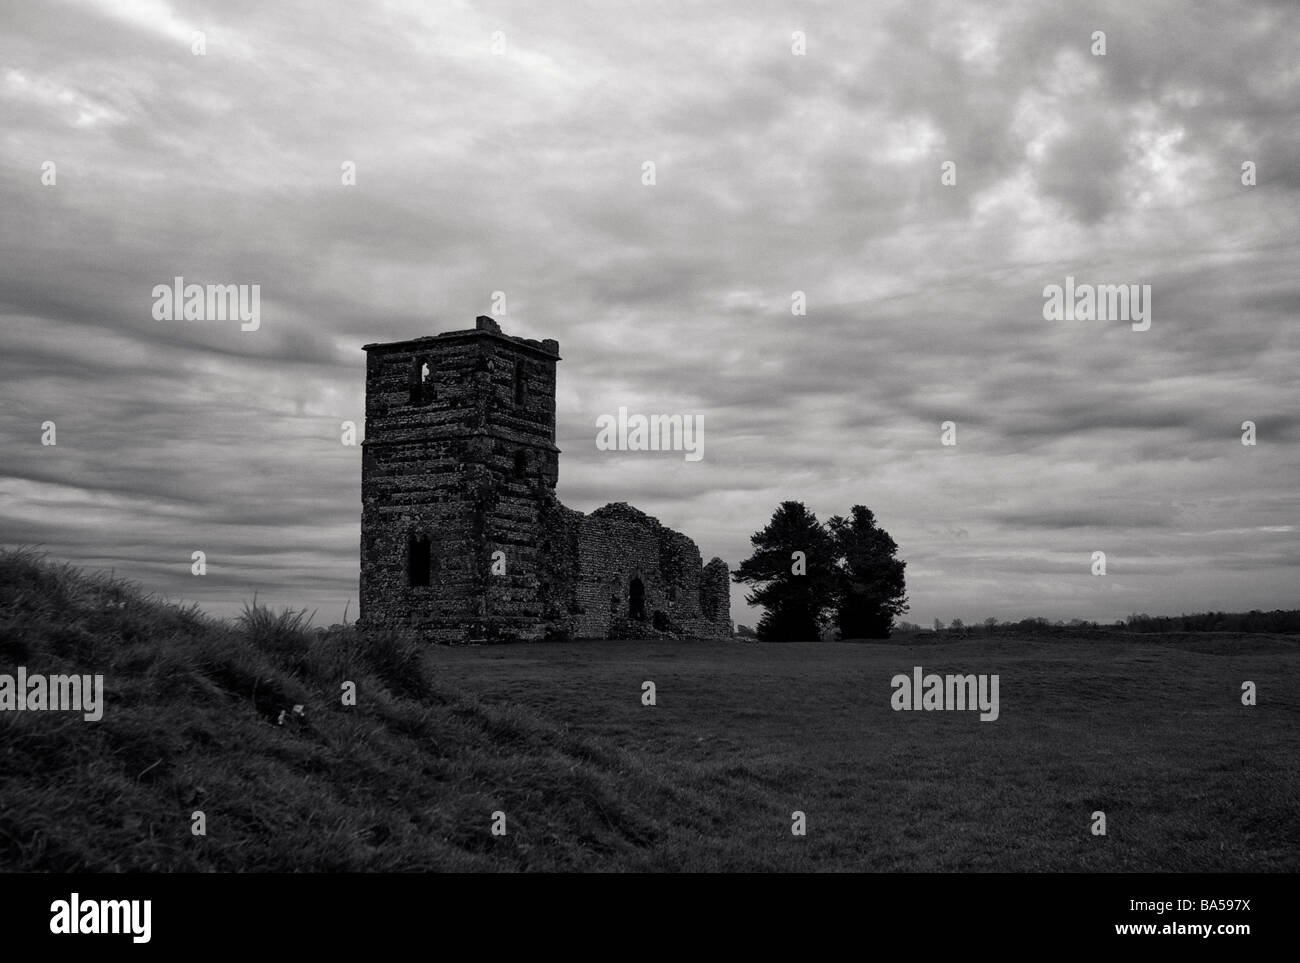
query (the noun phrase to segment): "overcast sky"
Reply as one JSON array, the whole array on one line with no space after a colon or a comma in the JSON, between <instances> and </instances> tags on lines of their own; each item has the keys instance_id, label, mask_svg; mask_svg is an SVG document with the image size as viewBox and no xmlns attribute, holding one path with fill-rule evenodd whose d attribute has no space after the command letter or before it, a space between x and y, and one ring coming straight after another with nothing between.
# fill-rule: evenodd
<instances>
[{"instance_id":1,"label":"overcast sky","mask_svg":"<svg viewBox=\"0 0 1300 963\"><path fill-rule=\"evenodd\" d=\"M857 2L171 3L6 3L0 9L0 540L134 578L156 593L230 615L247 599L318 610L317 624L356 616L361 449L340 444L341 421L363 422L364 344L464 328L491 312L509 334L559 340L560 499L579 511L627 500L736 566L781 500L800 499L822 518L867 504L908 561L909 620L1091 617L1300 606L1300 337L1300 9L1293 2ZM705 457L596 450L596 419L618 410L704 416ZM154 320L152 288L180 275L188 282L260 284L262 323ZM1044 321L1044 287L1076 283L1151 285L1150 330L1119 320ZM732 618L755 623L736 585ZM190 575L192 551L207 552L207 576ZM57 446L41 445L43 421L57 423ZM1241 423L1256 422L1258 445L1243 446ZM941 422L956 423L956 446L941 445ZM1091 575L1093 551L1106 552L1107 575ZM792 315L792 292L806 292L807 315Z\"/></svg>"}]
</instances>

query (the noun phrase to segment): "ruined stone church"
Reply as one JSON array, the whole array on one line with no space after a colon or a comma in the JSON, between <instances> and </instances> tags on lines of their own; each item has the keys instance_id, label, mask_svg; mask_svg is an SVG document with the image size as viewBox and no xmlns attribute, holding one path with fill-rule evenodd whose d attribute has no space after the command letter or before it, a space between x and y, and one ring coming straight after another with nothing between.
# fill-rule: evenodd
<instances>
[{"instance_id":1,"label":"ruined stone church","mask_svg":"<svg viewBox=\"0 0 1300 963\"><path fill-rule=\"evenodd\" d=\"M479 316L474 328L404 341L368 344L362 474L360 613L362 629L394 629L407 636L442 642L655 637L727 638L732 635L728 566L716 557L705 566L695 542L627 504L614 502L587 515L564 507L555 496L559 452L555 439L557 341L506 336L492 318Z\"/></svg>"}]
</instances>

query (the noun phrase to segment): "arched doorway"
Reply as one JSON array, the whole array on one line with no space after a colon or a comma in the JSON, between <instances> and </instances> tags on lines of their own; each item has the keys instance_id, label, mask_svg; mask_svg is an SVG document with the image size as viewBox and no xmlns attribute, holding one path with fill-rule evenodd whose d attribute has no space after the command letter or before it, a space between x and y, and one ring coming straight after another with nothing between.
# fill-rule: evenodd
<instances>
[{"instance_id":1,"label":"arched doorway","mask_svg":"<svg viewBox=\"0 0 1300 963\"><path fill-rule=\"evenodd\" d=\"M631 580L629 588L629 610L628 617L631 619L644 621L646 617L645 612L645 588L641 579L634 576Z\"/></svg>"}]
</instances>

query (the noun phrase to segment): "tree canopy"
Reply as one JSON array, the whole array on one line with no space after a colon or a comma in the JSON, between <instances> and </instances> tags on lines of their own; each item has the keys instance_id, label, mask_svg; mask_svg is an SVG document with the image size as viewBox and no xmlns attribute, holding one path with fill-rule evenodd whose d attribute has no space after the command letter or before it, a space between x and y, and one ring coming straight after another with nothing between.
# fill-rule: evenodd
<instances>
[{"instance_id":1,"label":"tree canopy","mask_svg":"<svg viewBox=\"0 0 1300 963\"><path fill-rule=\"evenodd\" d=\"M876 523L872 511L856 504L848 517L835 516L824 524L799 501L785 501L777 508L767 526L750 537L755 552L735 570L733 580L755 586L746 601L765 609L756 629L763 640L808 641L820 639L823 628L834 620L842 638L888 638L895 616L907 610L903 574L905 563L896 557L897 545Z\"/></svg>"}]
</instances>

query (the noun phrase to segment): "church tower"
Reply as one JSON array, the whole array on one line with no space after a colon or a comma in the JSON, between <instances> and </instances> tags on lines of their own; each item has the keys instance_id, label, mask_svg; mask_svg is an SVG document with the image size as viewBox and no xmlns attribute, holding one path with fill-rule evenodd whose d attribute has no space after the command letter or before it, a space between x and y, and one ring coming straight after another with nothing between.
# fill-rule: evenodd
<instances>
[{"instance_id":1,"label":"church tower","mask_svg":"<svg viewBox=\"0 0 1300 963\"><path fill-rule=\"evenodd\" d=\"M368 344L362 474L360 618L363 629L394 629L419 638L442 641L532 637L540 632L546 543L543 516L555 506L559 450L555 444L555 390L559 343L506 336L491 317L479 316L474 328L405 341Z\"/></svg>"}]
</instances>

